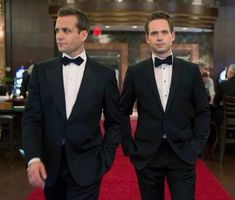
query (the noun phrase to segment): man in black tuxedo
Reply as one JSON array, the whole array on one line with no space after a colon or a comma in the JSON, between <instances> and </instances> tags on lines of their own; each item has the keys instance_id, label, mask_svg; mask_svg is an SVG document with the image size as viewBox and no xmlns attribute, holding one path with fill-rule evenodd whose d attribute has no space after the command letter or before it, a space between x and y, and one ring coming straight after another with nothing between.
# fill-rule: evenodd
<instances>
[{"instance_id":1,"label":"man in black tuxedo","mask_svg":"<svg viewBox=\"0 0 235 200\"><path fill-rule=\"evenodd\" d=\"M143 200L164 200L165 177L167 179L171 194L173 200L195 200L195 180L196 176L195 167L196 160L199 158L206 146L208 136L210 121L210 114L208 101L204 86L199 69L197 65L177 58L172 53L172 44L175 38L173 22L169 14L163 11L158 11L149 16L145 25L145 33L146 41L150 46L152 53L151 57L139 63L129 67L126 76L121 97L121 110L123 125L124 136L122 142L123 149L125 154L130 156L131 161L135 167L138 179L141 195ZM135 100L137 105L138 117L136 132L133 137L131 135L130 118ZM190 117L190 109L192 105L195 117L195 125L194 129L191 128Z\"/></svg>"},{"instance_id":2,"label":"man in black tuxedo","mask_svg":"<svg viewBox=\"0 0 235 200\"><path fill-rule=\"evenodd\" d=\"M105 67L91 59L86 53L84 47L84 43L88 35L89 27L89 22L87 16L81 11L75 8L61 8L58 12L55 28L56 40L59 51L62 53L61 57L55 58L35 65L30 79L29 88L29 93L22 121L23 131L23 144L26 162L28 166L28 180L32 186L43 187L46 199L51 200L97 200L99 194L101 181L103 176L110 168L114 159L116 149L121 139L119 100L119 92L114 71ZM104 138L101 133L100 122L102 112L104 117L104 125L105 133Z\"/></svg>"}]
</instances>

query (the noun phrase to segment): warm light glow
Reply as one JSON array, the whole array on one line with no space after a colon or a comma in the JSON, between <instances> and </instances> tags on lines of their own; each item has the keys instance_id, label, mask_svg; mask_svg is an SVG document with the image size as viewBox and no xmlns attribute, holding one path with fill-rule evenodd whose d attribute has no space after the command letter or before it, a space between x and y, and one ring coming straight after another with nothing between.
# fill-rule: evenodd
<instances>
[{"instance_id":1,"label":"warm light glow","mask_svg":"<svg viewBox=\"0 0 235 200\"><path fill-rule=\"evenodd\" d=\"M93 35L97 37L101 35L102 34L102 30L100 26L95 26L97 27L94 27L93 31Z\"/></svg>"},{"instance_id":2,"label":"warm light glow","mask_svg":"<svg viewBox=\"0 0 235 200\"><path fill-rule=\"evenodd\" d=\"M195 5L202 5L202 0L193 0L192 4Z\"/></svg>"}]
</instances>

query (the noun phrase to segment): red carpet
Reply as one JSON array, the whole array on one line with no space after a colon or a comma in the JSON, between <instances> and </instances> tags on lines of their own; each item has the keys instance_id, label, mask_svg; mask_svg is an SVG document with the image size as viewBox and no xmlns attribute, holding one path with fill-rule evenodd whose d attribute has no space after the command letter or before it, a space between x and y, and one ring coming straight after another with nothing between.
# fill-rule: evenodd
<instances>
[{"instance_id":1,"label":"red carpet","mask_svg":"<svg viewBox=\"0 0 235 200\"><path fill-rule=\"evenodd\" d=\"M104 178L102 185L102 188L100 196L100 200L140 200L140 196L134 169L126 156L125 158L122 153L121 148L119 148L117 152L116 158L111 170ZM197 173L196 192L197 200L234 200L229 194L217 180L204 163L203 161L199 160L197 164ZM43 193L41 189L35 189L29 196L26 200L44 200ZM166 188L166 200L170 200L168 188Z\"/></svg>"},{"instance_id":2,"label":"red carpet","mask_svg":"<svg viewBox=\"0 0 235 200\"><path fill-rule=\"evenodd\" d=\"M128 159L129 158L124 157L122 153L120 147L117 153L115 162L110 172L105 176L102 184L102 188L100 198L100 200L140 200L140 196L136 178L134 170ZM199 160L197 164L197 175L198 173L197 179L196 192L197 200L234 200L229 194L217 180L214 176L209 170L203 162L203 161ZM42 192L40 189L35 189L29 196L26 200L44 200ZM168 189L167 188L166 196L166 200L170 200Z\"/></svg>"}]
</instances>

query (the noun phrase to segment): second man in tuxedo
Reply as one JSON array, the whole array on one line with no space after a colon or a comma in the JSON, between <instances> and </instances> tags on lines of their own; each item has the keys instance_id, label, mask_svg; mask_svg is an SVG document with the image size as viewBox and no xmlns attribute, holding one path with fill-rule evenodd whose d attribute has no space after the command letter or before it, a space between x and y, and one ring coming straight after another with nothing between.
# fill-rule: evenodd
<instances>
[{"instance_id":1,"label":"second man in tuxedo","mask_svg":"<svg viewBox=\"0 0 235 200\"><path fill-rule=\"evenodd\" d=\"M170 189L172 200L195 200L195 184L196 174L195 167L196 161L202 153L206 145L210 122L210 117L209 106L204 86L198 66L194 64L175 57L172 51L172 44L175 38L174 26L171 18L167 12L160 11L154 13L148 17L145 26L145 33L146 41L149 45L152 51L151 57L139 63L129 67L126 76L121 97L121 110L123 125L124 137L122 143L123 149L125 154L130 156L131 161L135 167L138 179L141 195L143 200L164 200L165 177L166 178ZM134 136L131 135L130 121L130 117L135 101L137 108L138 116L137 127ZM191 111L191 105L193 108L193 113L195 117L195 126L192 130L190 121Z\"/></svg>"},{"instance_id":2,"label":"second man in tuxedo","mask_svg":"<svg viewBox=\"0 0 235 200\"><path fill-rule=\"evenodd\" d=\"M28 179L31 185L37 187L43 187L46 199L51 200L97 200L99 194L101 181L103 176L110 168L114 159L116 149L121 139L120 134L119 92L114 71L105 67L91 59L85 52L84 43L87 38L89 29L89 22L87 16L81 11L75 8L61 8L58 12L55 28L56 40L61 56L44 62L35 64L30 80L29 87L29 93L22 121L23 131L23 144L26 162L28 166ZM101 134L100 122L102 113L104 117L104 122L105 136Z\"/></svg>"}]
</instances>

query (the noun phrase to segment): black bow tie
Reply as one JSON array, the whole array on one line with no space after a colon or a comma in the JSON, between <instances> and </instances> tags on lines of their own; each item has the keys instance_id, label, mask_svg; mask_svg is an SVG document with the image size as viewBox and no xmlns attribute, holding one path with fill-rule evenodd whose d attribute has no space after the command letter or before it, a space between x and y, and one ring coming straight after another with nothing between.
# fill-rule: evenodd
<instances>
[{"instance_id":1,"label":"black bow tie","mask_svg":"<svg viewBox=\"0 0 235 200\"><path fill-rule=\"evenodd\" d=\"M65 56L63 57L62 57L61 61L63 65L67 65L71 63L73 63L79 66L80 65L82 64L84 60L80 57L80 56L74 59L71 59Z\"/></svg>"},{"instance_id":2,"label":"black bow tie","mask_svg":"<svg viewBox=\"0 0 235 200\"><path fill-rule=\"evenodd\" d=\"M162 60L156 57L155 58L155 67L159 67L160 65L165 64L172 65L172 55L171 55L166 58Z\"/></svg>"}]
</instances>

